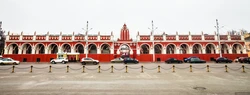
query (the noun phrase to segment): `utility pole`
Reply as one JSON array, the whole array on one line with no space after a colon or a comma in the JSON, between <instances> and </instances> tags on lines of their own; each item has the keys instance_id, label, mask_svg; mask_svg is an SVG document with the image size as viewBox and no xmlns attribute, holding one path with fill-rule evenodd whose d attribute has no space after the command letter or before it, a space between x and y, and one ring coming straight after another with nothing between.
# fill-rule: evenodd
<instances>
[{"instance_id":1,"label":"utility pole","mask_svg":"<svg viewBox=\"0 0 250 95\"><path fill-rule=\"evenodd\" d=\"M152 28L147 28L151 30L152 34L153 38L152 36L153 42L152 40L153 52L153 62L155 62L155 54L154 41L154 30L158 29L156 28L158 27L154 28L153 19L152 21Z\"/></svg>"},{"instance_id":2,"label":"utility pole","mask_svg":"<svg viewBox=\"0 0 250 95\"><path fill-rule=\"evenodd\" d=\"M87 23L86 29L82 28L86 33L86 41L85 39L86 43L86 51L87 49L86 54L86 59L88 56L88 51L89 53L88 46L88 33L91 29L92 30L92 28L90 29L88 29L88 20Z\"/></svg>"},{"instance_id":3,"label":"utility pole","mask_svg":"<svg viewBox=\"0 0 250 95\"><path fill-rule=\"evenodd\" d=\"M219 47L219 51L220 57L222 57L221 46L220 40L219 27L218 19L216 19L216 26L215 26L217 30L217 35Z\"/></svg>"}]
</instances>

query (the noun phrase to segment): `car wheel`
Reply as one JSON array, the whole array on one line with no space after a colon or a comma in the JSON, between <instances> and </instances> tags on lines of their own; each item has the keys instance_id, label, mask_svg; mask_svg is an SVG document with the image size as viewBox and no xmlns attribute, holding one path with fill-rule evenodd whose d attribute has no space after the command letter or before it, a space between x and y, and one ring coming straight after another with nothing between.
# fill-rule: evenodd
<instances>
[{"instance_id":1,"label":"car wheel","mask_svg":"<svg viewBox=\"0 0 250 95\"><path fill-rule=\"evenodd\" d=\"M64 64L66 64L66 62L64 61L61 62Z\"/></svg>"},{"instance_id":2,"label":"car wheel","mask_svg":"<svg viewBox=\"0 0 250 95\"><path fill-rule=\"evenodd\" d=\"M4 63L0 63L0 65L4 65Z\"/></svg>"},{"instance_id":3,"label":"car wheel","mask_svg":"<svg viewBox=\"0 0 250 95\"><path fill-rule=\"evenodd\" d=\"M14 61L13 65L17 65L16 61L15 63Z\"/></svg>"},{"instance_id":4,"label":"car wheel","mask_svg":"<svg viewBox=\"0 0 250 95\"><path fill-rule=\"evenodd\" d=\"M52 61L52 64L56 64L56 62L54 61Z\"/></svg>"}]
</instances>

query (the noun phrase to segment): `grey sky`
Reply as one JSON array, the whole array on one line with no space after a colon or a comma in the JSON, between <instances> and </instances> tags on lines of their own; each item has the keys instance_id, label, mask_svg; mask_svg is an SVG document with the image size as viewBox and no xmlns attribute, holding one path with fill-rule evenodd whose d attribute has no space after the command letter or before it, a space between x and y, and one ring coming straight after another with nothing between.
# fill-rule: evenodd
<instances>
[{"instance_id":1,"label":"grey sky","mask_svg":"<svg viewBox=\"0 0 250 95\"><path fill-rule=\"evenodd\" d=\"M233 30L245 29L250 31L250 0L0 0L0 21L4 21L2 27L5 31L10 31L15 33L19 33L22 31L26 34L33 34L34 30L39 34L44 34L48 31L53 34L57 34L61 31L65 34L72 34L73 30L76 33L83 33L82 28L86 28L86 21L89 21L89 28L93 28L90 32L90 34L97 34L99 30L103 34L110 34L111 30L118 37L123 24L126 23L130 31L131 36L135 36L139 30L141 34L150 34L149 26L151 29L151 21L154 20L154 25L159 28L155 32L155 34L161 34L164 32L168 34L173 34L177 31L181 34L188 34L188 30L193 34L201 34L201 31L208 34L212 34L217 30L213 27L216 25L215 19L219 19L219 24L225 27L219 30L225 34L229 30L235 29Z\"/></svg>"}]
</instances>

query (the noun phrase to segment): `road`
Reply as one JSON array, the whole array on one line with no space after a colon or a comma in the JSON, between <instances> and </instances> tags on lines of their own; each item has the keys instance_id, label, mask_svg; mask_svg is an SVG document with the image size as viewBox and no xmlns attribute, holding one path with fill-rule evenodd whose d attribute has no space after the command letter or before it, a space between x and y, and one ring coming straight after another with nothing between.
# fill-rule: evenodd
<instances>
[{"instance_id":1,"label":"road","mask_svg":"<svg viewBox=\"0 0 250 95\"><path fill-rule=\"evenodd\" d=\"M186 63L182 64L149 63L129 64L128 65L116 63L116 64L105 63L98 65L87 65L84 67L79 63L58 64L40 63L21 63L21 65L16 65L13 74L12 71L12 65L4 65L0 66L0 89L1 95L87 95L156 95L250 95L250 65L248 64L233 63L229 64L217 64L213 63L199 64L190 64ZM242 65L246 66L244 74L243 72ZM33 66L31 74L30 70L31 64ZM192 72L190 72L190 65L192 65ZM225 65L228 65L227 72L226 71ZM113 66L113 73L111 73L112 69L111 66ZM98 66L100 66L100 71L99 73ZM48 68L51 64L51 70ZM175 68L173 73L173 64ZM209 73L207 68L209 64ZM67 66L69 66L68 73L67 70ZM158 66L160 66L160 72L159 72ZM143 65L143 73L141 67ZM126 67L127 65L127 73L126 71Z\"/></svg>"}]
</instances>

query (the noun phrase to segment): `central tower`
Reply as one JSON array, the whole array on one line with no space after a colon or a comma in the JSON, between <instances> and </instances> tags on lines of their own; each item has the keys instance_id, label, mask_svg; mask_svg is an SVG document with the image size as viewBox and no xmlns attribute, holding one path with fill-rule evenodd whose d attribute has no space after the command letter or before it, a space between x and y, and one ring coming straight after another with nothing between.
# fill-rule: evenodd
<instances>
[{"instance_id":1,"label":"central tower","mask_svg":"<svg viewBox=\"0 0 250 95\"><path fill-rule=\"evenodd\" d=\"M130 37L129 30L126 25L127 24L124 24L121 30L120 35L120 39L119 37L118 41L132 41L132 39L130 39L129 35Z\"/></svg>"}]
</instances>

